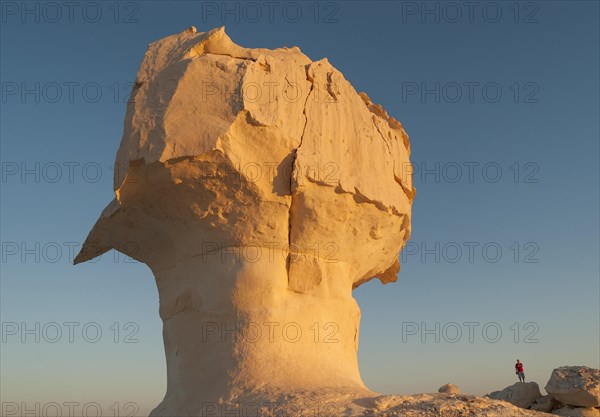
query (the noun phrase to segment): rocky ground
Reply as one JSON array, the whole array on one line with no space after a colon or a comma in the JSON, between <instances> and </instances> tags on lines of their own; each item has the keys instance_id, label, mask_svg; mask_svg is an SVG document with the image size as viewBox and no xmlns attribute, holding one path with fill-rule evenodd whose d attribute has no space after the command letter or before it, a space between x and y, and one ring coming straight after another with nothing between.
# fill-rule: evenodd
<instances>
[{"instance_id":1,"label":"rocky ground","mask_svg":"<svg viewBox=\"0 0 600 417\"><path fill-rule=\"evenodd\" d=\"M226 415L284 417L340 417L344 416L389 417L506 417L550 416L545 413L522 409L504 401L464 394L435 393L411 395L389 395L356 397L354 392L342 393L338 390L327 392L306 392L291 396L285 396L274 398L269 402L254 403L250 400L244 401L236 406L228 406L229 414L224 413L224 407L213 410L214 414L205 414L217 416Z\"/></svg>"}]
</instances>

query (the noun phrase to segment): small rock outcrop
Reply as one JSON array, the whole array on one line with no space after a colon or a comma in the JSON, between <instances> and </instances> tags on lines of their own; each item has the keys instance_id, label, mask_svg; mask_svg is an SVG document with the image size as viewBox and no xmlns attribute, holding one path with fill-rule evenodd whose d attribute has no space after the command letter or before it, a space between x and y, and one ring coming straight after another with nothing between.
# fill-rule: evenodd
<instances>
[{"instance_id":1,"label":"small rock outcrop","mask_svg":"<svg viewBox=\"0 0 600 417\"><path fill-rule=\"evenodd\" d=\"M502 390L493 392L487 395L487 397L494 399L506 401L520 408L527 408L535 402L539 398L542 396L537 383L533 382L524 383L518 382L510 386L509 386Z\"/></svg>"},{"instance_id":2,"label":"small rock outcrop","mask_svg":"<svg viewBox=\"0 0 600 417\"><path fill-rule=\"evenodd\" d=\"M583 366L564 366L554 369L548 382L545 387L546 391L554 398L560 402L571 406L588 407L600 407L600 370Z\"/></svg>"},{"instance_id":3,"label":"small rock outcrop","mask_svg":"<svg viewBox=\"0 0 600 417\"><path fill-rule=\"evenodd\" d=\"M439 388L438 391L440 393L445 393L456 394L460 393L460 389L455 385L450 383L447 383Z\"/></svg>"}]
</instances>

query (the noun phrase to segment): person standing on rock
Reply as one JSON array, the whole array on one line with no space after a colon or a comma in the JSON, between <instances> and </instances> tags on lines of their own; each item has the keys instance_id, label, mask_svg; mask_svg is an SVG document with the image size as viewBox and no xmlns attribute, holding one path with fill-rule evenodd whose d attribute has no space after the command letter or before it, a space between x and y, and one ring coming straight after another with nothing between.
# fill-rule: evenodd
<instances>
[{"instance_id":1,"label":"person standing on rock","mask_svg":"<svg viewBox=\"0 0 600 417\"><path fill-rule=\"evenodd\" d=\"M515 365L516 374L518 375L519 381L524 383L525 382L525 378L523 366L523 365L518 358L517 361Z\"/></svg>"}]
</instances>

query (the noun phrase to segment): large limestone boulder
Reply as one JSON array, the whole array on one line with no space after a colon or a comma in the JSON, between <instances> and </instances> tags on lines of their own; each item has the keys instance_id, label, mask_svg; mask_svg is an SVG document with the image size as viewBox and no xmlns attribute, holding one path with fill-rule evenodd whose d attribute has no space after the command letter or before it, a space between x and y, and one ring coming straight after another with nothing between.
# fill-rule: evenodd
<instances>
[{"instance_id":1,"label":"large limestone boulder","mask_svg":"<svg viewBox=\"0 0 600 417\"><path fill-rule=\"evenodd\" d=\"M237 46L221 28L201 33L192 28L150 44L141 63L125 118L124 131L115 162L114 200L109 203L92 229L75 263L83 262L114 248L148 265L155 277L159 293L167 369L167 394L151 416L209 415L224 404L259 404L300 395L310 405L314 390L344 390L343 401L373 395L361 381L357 358L360 312L351 290L376 277L385 283L397 280L399 252L410 236L412 202L415 194L410 175L410 143L402 125L362 93L358 93L327 59L312 61L297 48L254 49Z\"/></svg>"},{"instance_id":2,"label":"large limestone boulder","mask_svg":"<svg viewBox=\"0 0 600 417\"><path fill-rule=\"evenodd\" d=\"M455 385L450 383L447 383L439 388L438 391L439 393L443 393L456 394L460 393L460 389Z\"/></svg>"},{"instance_id":3,"label":"large limestone boulder","mask_svg":"<svg viewBox=\"0 0 600 417\"><path fill-rule=\"evenodd\" d=\"M552 412L553 414L565 417L600 417L600 409L591 407L576 407L566 406L561 408L557 409Z\"/></svg>"},{"instance_id":4,"label":"large limestone boulder","mask_svg":"<svg viewBox=\"0 0 600 417\"><path fill-rule=\"evenodd\" d=\"M500 391L496 391L488 394L489 398L506 401L519 407L523 408L527 408L537 400L541 395L538 384L534 382L523 383L518 382Z\"/></svg>"},{"instance_id":5,"label":"large limestone boulder","mask_svg":"<svg viewBox=\"0 0 600 417\"><path fill-rule=\"evenodd\" d=\"M565 404L583 407L600 407L600 370L583 366L565 366L554 369L548 382L545 387L546 391L557 400Z\"/></svg>"}]
</instances>

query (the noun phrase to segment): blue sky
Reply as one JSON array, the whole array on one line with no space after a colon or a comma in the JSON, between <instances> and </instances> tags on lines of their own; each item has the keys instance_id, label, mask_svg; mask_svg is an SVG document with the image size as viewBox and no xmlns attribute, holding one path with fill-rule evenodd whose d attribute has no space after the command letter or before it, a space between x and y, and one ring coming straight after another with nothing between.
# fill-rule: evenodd
<instances>
[{"instance_id":1,"label":"blue sky","mask_svg":"<svg viewBox=\"0 0 600 417\"><path fill-rule=\"evenodd\" d=\"M106 414L109 407L138 407L137 416L159 403L165 390L165 367L156 287L149 269L113 251L96 262L72 267L68 249L80 244L106 203L113 197L111 168L122 132L126 96L148 43L194 25L201 31L224 25L232 40L247 47L299 46L313 60L327 57L359 91L364 91L403 124L411 139L417 195L413 208L413 233L397 283L385 286L373 281L354 292L363 312L359 357L362 377L374 391L409 393L431 391L450 381L469 393L484 394L515 382L512 364L520 357L528 377L544 386L553 368L563 365L600 366L599 303L599 3L595 1L483 2L416 2L412 1L280 2L272 10L261 3L166 1L134 2L77 2L71 11L60 2L2 2L1 45L2 276L1 281L1 402L100 404Z\"/></svg>"}]
</instances>

